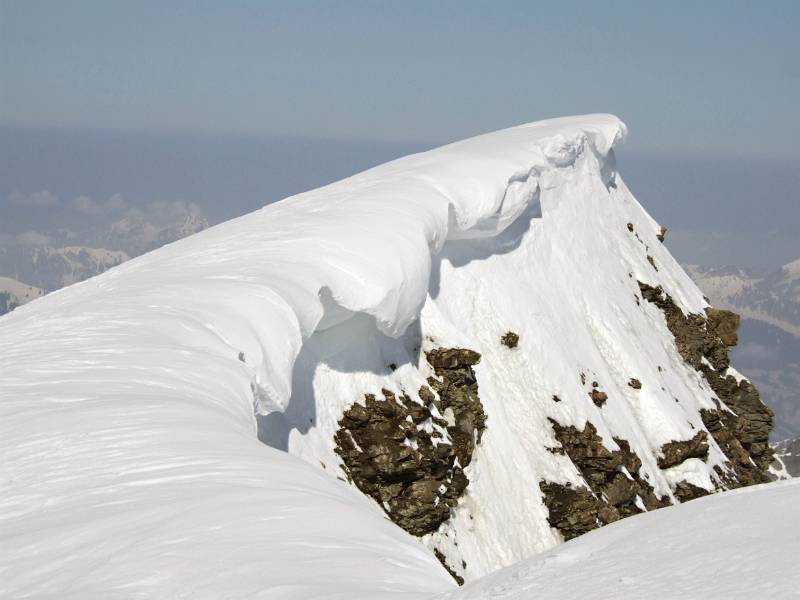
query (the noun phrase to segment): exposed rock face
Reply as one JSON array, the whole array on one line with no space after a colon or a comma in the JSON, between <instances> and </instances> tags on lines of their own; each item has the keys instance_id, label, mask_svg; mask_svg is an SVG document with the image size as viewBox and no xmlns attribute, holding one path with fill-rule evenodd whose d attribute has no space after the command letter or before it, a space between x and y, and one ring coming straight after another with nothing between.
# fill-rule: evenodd
<instances>
[{"instance_id":1,"label":"exposed rock face","mask_svg":"<svg viewBox=\"0 0 800 600\"><path fill-rule=\"evenodd\" d=\"M657 498L652 487L640 476L641 460L631 449L627 440L613 438L619 448L613 451L606 448L594 425L587 422L583 430L570 426L563 426L551 419L555 435L561 446L551 450L556 453L567 455L578 469L590 489L573 487L550 482L541 482L540 486L549 514L548 521L568 539L600 526L637 513L662 507L670 504L669 498Z\"/></svg>"},{"instance_id":2,"label":"exposed rock face","mask_svg":"<svg viewBox=\"0 0 800 600\"><path fill-rule=\"evenodd\" d=\"M471 461L475 444L480 443L482 434L486 426L486 415L479 397L477 381L472 367L480 362L480 354L469 349L436 349L426 354L427 360L433 368L438 379L432 377L428 379L429 385L436 391L440 398L438 402L431 395L431 400L441 414L445 414L448 409L452 410L455 418L455 424L447 428L447 432L462 467L466 467Z\"/></svg>"},{"instance_id":3,"label":"exposed rock face","mask_svg":"<svg viewBox=\"0 0 800 600\"><path fill-rule=\"evenodd\" d=\"M438 395L424 385L419 391L419 402L404 394L399 398L389 390L382 390L383 400L379 400L372 394L365 394L365 405L353 404L339 422L340 428L335 435L336 451L342 459L345 472L361 491L375 499L394 522L413 535L420 536L433 532L447 519L469 482L463 470L471 461L476 443L480 442L486 419L478 394L478 387L472 367L480 361L480 355L467 349L438 349L426 354L439 379L431 377L429 382Z\"/></svg>"},{"instance_id":4,"label":"exposed rock face","mask_svg":"<svg viewBox=\"0 0 800 600\"><path fill-rule=\"evenodd\" d=\"M685 481L681 481L676 484L674 492L677 498L682 502L684 502L704 496L709 495L710 491Z\"/></svg>"},{"instance_id":5,"label":"exposed rock face","mask_svg":"<svg viewBox=\"0 0 800 600\"><path fill-rule=\"evenodd\" d=\"M451 575L458 585L464 585L464 579L454 571L452 567L447 563L445 555L438 549L434 548L433 552L435 556L439 561L447 572Z\"/></svg>"},{"instance_id":6,"label":"exposed rock face","mask_svg":"<svg viewBox=\"0 0 800 600\"><path fill-rule=\"evenodd\" d=\"M591 491L584 487L575 488L565 485L542 481L539 485L549 512L548 520L551 526L559 530L567 541L571 539L599 527L598 514L602 504Z\"/></svg>"},{"instance_id":7,"label":"exposed rock face","mask_svg":"<svg viewBox=\"0 0 800 600\"><path fill-rule=\"evenodd\" d=\"M661 309L666 319L667 326L675 338L676 347L680 355L688 364L701 373L717 396L725 403L726 408L719 405L716 410L702 410L701 415L705 426L729 460L733 474L718 473L727 488L769 481L767 472L772 459L772 452L767 439L773 426L773 413L760 399L758 392L751 383L727 373L729 367L728 348L737 343L738 315L729 311L708 308L705 315L695 314L685 315L670 296L659 286L655 288L639 281L639 287L643 298Z\"/></svg>"},{"instance_id":8,"label":"exposed rock face","mask_svg":"<svg viewBox=\"0 0 800 600\"><path fill-rule=\"evenodd\" d=\"M677 465L690 458L698 458L704 460L708 457L709 447L707 443L707 432L701 431L689 440L683 441L672 441L665 444L660 449L662 456L658 458L658 466L662 469L666 469Z\"/></svg>"},{"instance_id":9,"label":"exposed rock face","mask_svg":"<svg viewBox=\"0 0 800 600\"><path fill-rule=\"evenodd\" d=\"M713 308L707 308L706 312L708 320L708 327L713 333L719 337L724 346L731 347L738 345L738 337L737 332L740 325L740 316L730 311Z\"/></svg>"}]
</instances>

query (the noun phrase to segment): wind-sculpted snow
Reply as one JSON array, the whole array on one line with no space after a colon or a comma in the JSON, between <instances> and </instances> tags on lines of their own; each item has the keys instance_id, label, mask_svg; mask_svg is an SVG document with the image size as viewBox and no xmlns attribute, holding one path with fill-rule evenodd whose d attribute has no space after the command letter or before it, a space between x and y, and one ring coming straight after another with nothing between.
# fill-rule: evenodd
<instances>
[{"instance_id":1,"label":"wind-sculpted snow","mask_svg":"<svg viewBox=\"0 0 800 600\"><path fill-rule=\"evenodd\" d=\"M659 449L670 441L691 439L704 427L698 410L714 408L713 391L681 358L658 309L639 299L637 281L662 286L685 312L703 312L704 298L658 240L659 227L639 206L616 172L612 147L626 133L622 122L606 114L528 124L410 156L269 206L133 260L95 278L36 300L0 320L0 597L158 597L375 598L446 590L454 584L429 550L436 548L467 581L560 543L560 535L549 527L539 482L582 485L581 473L557 447L550 420L582 430L589 421L611 451L620 438L641 461L641 475L659 496L674 498L670 485L681 479L711 491L726 458L712 441L706 462L694 458L666 473L658 468ZM448 521L421 543L391 523L377 504L346 482L333 440L344 411L369 393L415 394L433 373L421 356L439 347L472 349L483 357L474 372L487 419L485 432L466 471L470 484ZM593 379L608 398L601 406L591 401ZM519 337L513 349L500 341L511 330Z\"/></svg>"},{"instance_id":2,"label":"wind-sculpted snow","mask_svg":"<svg viewBox=\"0 0 800 600\"><path fill-rule=\"evenodd\" d=\"M672 507L616 523L491 575L454 593L437 596L437 600L528 600L532 598L563 600L582 598L617 600L649 598L664 600L673 598L745 600L756 598L798 598L800 579L795 565L800 554L800 513L796 508L800 495L800 481L796 480L743 489L697 500L683 506Z\"/></svg>"}]
</instances>

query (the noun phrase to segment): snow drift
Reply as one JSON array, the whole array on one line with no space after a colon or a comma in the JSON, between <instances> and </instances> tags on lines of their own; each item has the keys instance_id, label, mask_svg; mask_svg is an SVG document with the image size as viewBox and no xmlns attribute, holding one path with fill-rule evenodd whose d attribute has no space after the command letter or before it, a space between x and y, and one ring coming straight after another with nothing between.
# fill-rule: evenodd
<instances>
[{"instance_id":1,"label":"snow drift","mask_svg":"<svg viewBox=\"0 0 800 600\"><path fill-rule=\"evenodd\" d=\"M752 487L697 500L686 505L669 508L616 523L493 574L440 599L465 600L526 600L537 597L558 600L588 597L598 600L618 600L648 598L737 599L798 597L797 557L800 552L800 514L796 509L800 486L800 479L783 483Z\"/></svg>"},{"instance_id":2,"label":"snow drift","mask_svg":"<svg viewBox=\"0 0 800 600\"><path fill-rule=\"evenodd\" d=\"M430 551L457 577L471 580L532 555L604 522L745 482L741 472L758 469L763 414L746 421L747 440L733 437L726 413L720 380L739 391L747 382L728 367L722 339L703 317L691 321L690 342L702 337L702 349L682 346L668 311L703 316L708 304L661 243L663 232L634 199L617 173L612 147L626 134L624 124L607 114L526 124L404 158L266 207L126 263L100 276L37 300L0 319L0 527L5 550L0 563L0 594L18 596L368 597L446 590L453 582ZM423 545L389 521L420 524ZM603 455L602 470L580 462L587 452ZM393 473L398 455L410 469Z\"/></svg>"}]
</instances>

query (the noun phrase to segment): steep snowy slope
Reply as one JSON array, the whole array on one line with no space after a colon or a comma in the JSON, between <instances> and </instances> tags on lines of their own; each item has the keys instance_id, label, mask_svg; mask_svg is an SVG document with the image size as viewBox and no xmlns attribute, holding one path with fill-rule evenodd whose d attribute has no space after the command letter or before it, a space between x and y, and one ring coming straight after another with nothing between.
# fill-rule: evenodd
<instances>
[{"instance_id":1,"label":"steep snowy slope","mask_svg":"<svg viewBox=\"0 0 800 600\"><path fill-rule=\"evenodd\" d=\"M533 597L554 600L585 598L617 600L646 598L663 599L677 598L696 599L723 598L729 600L760 598L790 599L800 597L800 579L796 567L800 549L800 512L796 509L800 494L800 480L734 491L616 523L497 573L450 594L436 598L459 600L528 600Z\"/></svg>"},{"instance_id":2,"label":"steep snowy slope","mask_svg":"<svg viewBox=\"0 0 800 600\"><path fill-rule=\"evenodd\" d=\"M614 116L596 115L528 124L414 155L273 205L142 256L88 281L57 292L0 319L0 536L8 549L0 559L0 594L117 595L219 597L224 590L267 597L335 597L329 580L347 582L334 591L347 598L452 586L431 553L388 519L419 537L458 578L474 579L613 520L721 489L763 481L771 456L766 441L772 419L753 387L728 366L727 347L735 342L736 317L707 308L701 294L660 243L662 232L631 195L616 172L612 147L626 131Z\"/></svg>"}]
</instances>

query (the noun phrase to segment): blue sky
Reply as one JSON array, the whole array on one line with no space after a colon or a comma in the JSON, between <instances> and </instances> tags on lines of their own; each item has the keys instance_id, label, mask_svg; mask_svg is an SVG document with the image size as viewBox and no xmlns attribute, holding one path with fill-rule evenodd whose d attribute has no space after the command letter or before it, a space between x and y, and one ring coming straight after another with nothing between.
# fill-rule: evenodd
<instances>
[{"instance_id":1,"label":"blue sky","mask_svg":"<svg viewBox=\"0 0 800 600\"><path fill-rule=\"evenodd\" d=\"M0 5L0 123L44 127L294 135L319 137L439 142L551 116L592 112L613 112L629 123L633 149L757 156L800 155L795 142L800 129L795 113L800 91L800 2L408 2L76 1L4 0Z\"/></svg>"}]
</instances>

